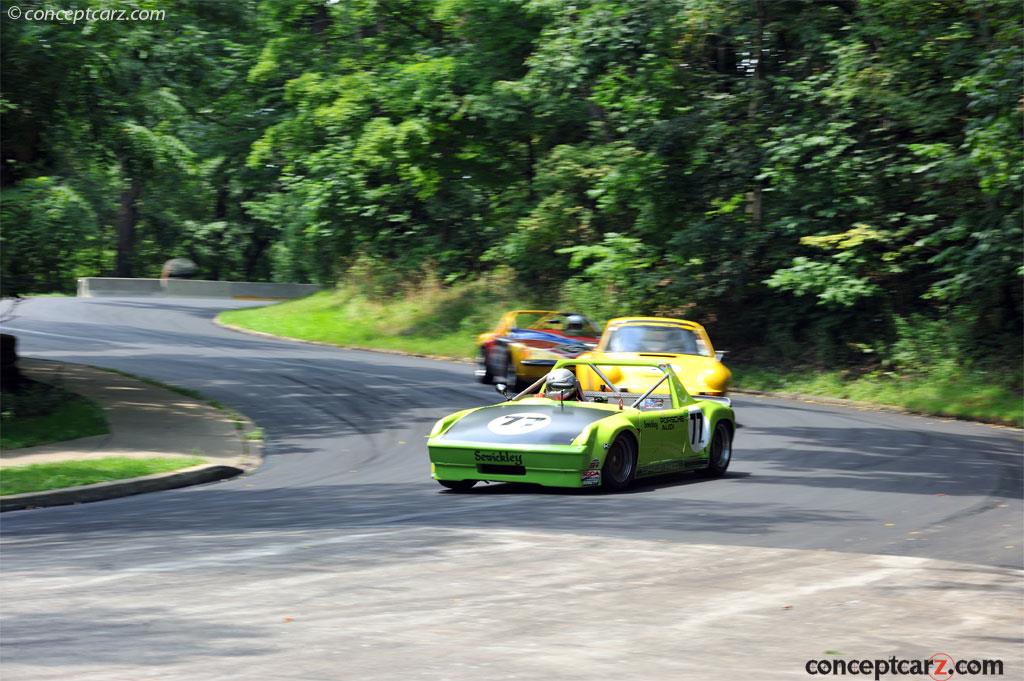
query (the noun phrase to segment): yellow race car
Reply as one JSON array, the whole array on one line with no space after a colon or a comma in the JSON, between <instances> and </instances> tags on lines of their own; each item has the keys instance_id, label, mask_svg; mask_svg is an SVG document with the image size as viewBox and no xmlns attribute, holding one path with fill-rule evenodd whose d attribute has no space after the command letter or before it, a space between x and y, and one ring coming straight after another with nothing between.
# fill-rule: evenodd
<instances>
[{"instance_id":1,"label":"yellow race car","mask_svg":"<svg viewBox=\"0 0 1024 681\"><path fill-rule=\"evenodd\" d=\"M548 373L558 360L573 358L597 345L600 329L579 313L548 310L514 310L504 314L494 330L479 335L477 340L479 352L475 374L481 383L503 383L515 388L525 386Z\"/></svg>"},{"instance_id":2,"label":"yellow race car","mask_svg":"<svg viewBox=\"0 0 1024 681\"><path fill-rule=\"evenodd\" d=\"M670 365L689 393L695 395L722 396L726 394L732 373L721 362L724 353L715 351L704 327L692 321L657 317L624 317L610 320L607 325L596 349L583 354L578 358L596 361L639 360L661 358ZM621 366L609 368L606 378L612 381L620 391L643 392L659 378L659 374L646 367ZM605 382L586 366L578 366L578 377L584 390L598 391Z\"/></svg>"}]
</instances>

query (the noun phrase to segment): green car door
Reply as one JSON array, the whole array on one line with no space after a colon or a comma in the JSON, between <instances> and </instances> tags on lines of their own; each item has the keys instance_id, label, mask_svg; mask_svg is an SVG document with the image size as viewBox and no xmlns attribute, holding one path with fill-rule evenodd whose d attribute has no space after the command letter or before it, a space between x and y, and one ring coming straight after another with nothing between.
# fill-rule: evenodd
<instances>
[{"instance_id":1,"label":"green car door","mask_svg":"<svg viewBox=\"0 0 1024 681\"><path fill-rule=\"evenodd\" d=\"M684 470L687 453L687 425L689 417L687 409L674 408L662 410L644 412L639 415L641 440L638 473L642 475L649 475Z\"/></svg>"}]
</instances>

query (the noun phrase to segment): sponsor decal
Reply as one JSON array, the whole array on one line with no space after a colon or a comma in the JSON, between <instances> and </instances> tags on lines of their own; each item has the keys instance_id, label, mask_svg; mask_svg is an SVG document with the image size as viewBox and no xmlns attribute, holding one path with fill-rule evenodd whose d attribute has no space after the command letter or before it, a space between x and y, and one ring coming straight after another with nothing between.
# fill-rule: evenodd
<instances>
[{"instance_id":1,"label":"sponsor decal","mask_svg":"<svg viewBox=\"0 0 1024 681\"><path fill-rule=\"evenodd\" d=\"M600 469L601 465L599 459L594 458L590 462L589 466L589 470L596 470Z\"/></svg>"},{"instance_id":2,"label":"sponsor decal","mask_svg":"<svg viewBox=\"0 0 1024 681\"><path fill-rule=\"evenodd\" d=\"M687 421L688 416L684 415L677 415L675 416L662 417L659 421L661 430L674 430L677 424Z\"/></svg>"},{"instance_id":3,"label":"sponsor decal","mask_svg":"<svg viewBox=\"0 0 1024 681\"><path fill-rule=\"evenodd\" d=\"M485 452L478 450L474 452L474 458L477 463L487 463L508 464L522 466L523 462L521 454L506 452Z\"/></svg>"},{"instance_id":4,"label":"sponsor decal","mask_svg":"<svg viewBox=\"0 0 1024 681\"><path fill-rule=\"evenodd\" d=\"M488 430L498 435L519 435L536 431L546 427L552 421L549 415L539 413L524 412L520 413L505 414L491 420L487 425Z\"/></svg>"},{"instance_id":5,"label":"sponsor decal","mask_svg":"<svg viewBox=\"0 0 1024 681\"><path fill-rule=\"evenodd\" d=\"M592 486L596 486L601 484L601 474L600 470L587 470L581 472L581 485L585 487Z\"/></svg>"}]
</instances>

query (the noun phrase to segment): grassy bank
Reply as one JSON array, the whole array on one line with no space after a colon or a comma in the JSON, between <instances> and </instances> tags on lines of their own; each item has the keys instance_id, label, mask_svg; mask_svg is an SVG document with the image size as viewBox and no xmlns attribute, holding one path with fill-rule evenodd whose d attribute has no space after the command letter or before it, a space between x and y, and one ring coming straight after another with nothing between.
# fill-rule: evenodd
<instances>
[{"instance_id":1,"label":"grassy bank","mask_svg":"<svg viewBox=\"0 0 1024 681\"><path fill-rule=\"evenodd\" d=\"M1000 383L1000 377L986 372L932 372L928 374L904 376L881 371L852 377L845 372L804 369L781 370L774 368L734 365L734 388L846 399L904 408L914 412L1014 425L1024 427L1024 401L1020 395Z\"/></svg>"},{"instance_id":2,"label":"grassy bank","mask_svg":"<svg viewBox=\"0 0 1024 681\"><path fill-rule=\"evenodd\" d=\"M58 387L26 380L19 387L18 391L4 392L2 398L3 403L0 415L0 449L11 449L45 444L107 433L109 428L101 407L91 400Z\"/></svg>"},{"instance_id":3,"label":"grassy bank","mask_svg":"<svg viewBox=\"0 0 1024 681\"><path fill-rule=\"evenodd\" d=\"M266 307L223 312L218 318L222 322L248 329L291 338L335 344L340 346L396 350L413 353L464 359L475 357L475 336L493 325L504 310L517 305L516 301L506 299L492 282L476 282L472 284L447 287L431 284L389 299L368 295L361 287L349 286Z\"/></svg>"},{"instance_id":4,"label":"grassy bank","mask_svg":"<svg viewBox=\"0 0 1024 681\"><path fill-rule=\"evenodd\" d=\"M204 459L197 457L174 457L148 458L107 457L98 459L15 466L0 469L0 496L55 489L131 478L181 469L204 463Z\"/></svg>"},{"instance_id":5,"label":"grassy bank","mask_svg":"<svg viewBox=\"0 0 1024 681\"><path fill-rule=\"evenodd\" d=\"M505 299L493 284L479 283L447 287L432 285L409 290L389 298L366 293L362 287L348 286L302 299L260 308L223 312L218 318L227 324L286 337L371 349L386 349L462 359L475 357L475 336L495 323L502 312L519 304L511 295ZM951 367L945 371L934 370L920 375L899 375L890 372L856 373L805 368L783 369L739 364L733 367L735 388L847 399L905 408L915 412L1024 426L1024 401L1019 393L1006 385L1006 378L996 374Z\"/></svg>"}]
</instances>

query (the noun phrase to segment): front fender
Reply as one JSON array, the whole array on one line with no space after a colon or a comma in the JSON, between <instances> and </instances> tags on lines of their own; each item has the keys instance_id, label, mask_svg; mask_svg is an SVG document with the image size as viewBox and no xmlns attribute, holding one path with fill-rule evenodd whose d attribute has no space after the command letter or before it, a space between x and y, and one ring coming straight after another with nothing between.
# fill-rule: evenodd
<instances>
[{"instance_id":1,"label":"front fender","mask_svg":"<svg viewBox=\"0 0 1024 681\"><path fill-rule=\"evenodd\" d=\"M466 409L449 415L437 421L427 437L432 438L443 434L456 422L467 415L481 408L480 406L474 408Z\"/></svg>"},{"instance_id":2,"label":"front fender","mask_svg":"<svg viewBox=\"0 0 1024 681\"><path fill-rule=\"evenodd\" d=\"M612 442L623 433L628 433L634 440L635 444L640 444L639 431L629 419L623 414L618 414L591 424L583 431L574 443L579 444L589 444L588 450L593 458L597 458L603 465L606 454Z\"/></svg>"}]
</instances>

